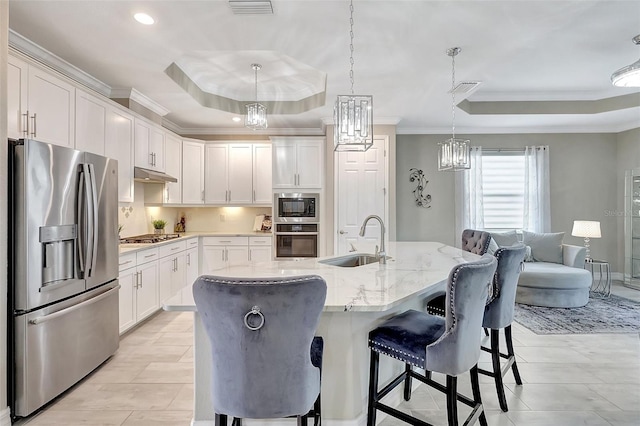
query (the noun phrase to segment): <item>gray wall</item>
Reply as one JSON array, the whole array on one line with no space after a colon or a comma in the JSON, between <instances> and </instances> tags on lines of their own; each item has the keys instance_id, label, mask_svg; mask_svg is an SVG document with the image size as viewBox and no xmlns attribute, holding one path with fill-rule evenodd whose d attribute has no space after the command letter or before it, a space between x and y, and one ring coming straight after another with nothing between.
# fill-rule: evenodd
<instances>
[{"instance_id":1,"label":"gray wall","mask_svg":"<svg viewBox=\"0 0 640 426\"><path fill-rule=\"evenodd\" d=\"M564 243L582 245L584 240L570 235L574 220L596 220L601 222L603 238L591 240L592 257L612 261L612 271L622 271L617 267L618 247L618 228L617 219L604 213L617 207L617 139L615 134L498 134L494 135L465 135L473 144L488 148L512 148L530 145L548 145L550 149L551 221L552 232L565 232ZM437 143L446 139L450 135L397 135L397 206L397 239L403 241L434 240L453 245L459 237L455 233L454 173L437 171ZM426 192L432 195L431 209L416 208L412 192L415 186L409 182L409 169L413 167L423 169L429 182Z\"/></svg>"}]
</instances>

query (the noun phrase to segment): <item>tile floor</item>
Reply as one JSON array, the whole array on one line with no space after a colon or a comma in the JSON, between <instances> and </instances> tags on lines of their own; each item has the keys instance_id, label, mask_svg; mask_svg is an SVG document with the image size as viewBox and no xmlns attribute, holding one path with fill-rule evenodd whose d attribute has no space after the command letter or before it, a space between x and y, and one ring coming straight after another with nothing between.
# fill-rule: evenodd
<instances>
[{"instance_id":1,"label":"tile floor","mask_svg":"<svg viewBox=\"0 0 640 426\"><path fill-rule=\"evenodd\" d=\"M511 374L505 376L509 413L502 413L499 408L492 379L481 375L481 389L489 425L496 426L640 426L640 339L638 334L539 336L515 323L513 329L515 350L524 384L516 387ZM91 375L55 401L44 411L25 422L30 426L84 425L125 426L188 426L192 415L193 389L192 314L162 312L122 338L118 353ZM401 405L416 416L437 425L446 425L445 397L421 385L414 393L412 400ZM614 293L640 301L640 291L631 290L614 283ZM468 375L459 379L459 390L470 395ZM405 425L392 419L384 419L380 426ZM480 366L490 368L490 358L484 353ZM460 417L469 412L460 407Z\"/></svg>"}]
</instances>

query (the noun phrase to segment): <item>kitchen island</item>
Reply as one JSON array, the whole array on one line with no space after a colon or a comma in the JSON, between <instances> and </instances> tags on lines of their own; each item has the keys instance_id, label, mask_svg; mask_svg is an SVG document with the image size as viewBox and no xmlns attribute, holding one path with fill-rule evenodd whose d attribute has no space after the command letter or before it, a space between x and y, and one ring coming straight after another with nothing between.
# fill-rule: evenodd
<instances>
[{"instance_id":1,"label":"kitchen island","mask_svg":"<svg viewBox=\"0 0 640 426\"><path fill-rule=\"evenodd\" d=\"M409 309L423 309L423 299L444 288L450 270L455 265L479 259L479 256L436 242L392 242L387 251L390 257L385 264L374 263L355 267L342 267L323 263L326 258L295 261L277 261L225 267L216 271L216 275L227 277L276 277L314 274L323 277L327 283L327 297L317 332L325 341L322 384L322 417L325 425L355 426L365 424L369 363L367 333L387 317ZM171 311L194 311L195 393L193 426L213 425L214 412L210 402L210 372L211 354L207 336L195 307L190 287L189 286L164 304L164 309ZM380 382L384 383L401 370L402 364L381 359ZM386 397L400 400L400 392ZM265 423L246 421L248 425ZM268 424L279 424L278 419ZM283 420L282 425L290 424Z\"/></svg>"}]
</instances>

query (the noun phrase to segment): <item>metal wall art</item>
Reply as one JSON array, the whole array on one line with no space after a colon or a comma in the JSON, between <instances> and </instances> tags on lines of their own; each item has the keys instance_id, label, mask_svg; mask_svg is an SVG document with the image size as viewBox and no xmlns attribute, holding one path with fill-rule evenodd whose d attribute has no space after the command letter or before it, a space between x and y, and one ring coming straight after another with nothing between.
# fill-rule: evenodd
<instances>
[{"instance_id":1,"label":"metal wall art","mask_svg":"<svg viewBox=\"0 0 640 426\"><path fill-rule=\"evenodd\" d=\"M430 208L431 195L427 194L424 194L428 182L422 170L414 168L410 169L410 182L417 182L416 188L412 191L414 195L416 204L419 207Z\"/></svg>"}]
</instances>

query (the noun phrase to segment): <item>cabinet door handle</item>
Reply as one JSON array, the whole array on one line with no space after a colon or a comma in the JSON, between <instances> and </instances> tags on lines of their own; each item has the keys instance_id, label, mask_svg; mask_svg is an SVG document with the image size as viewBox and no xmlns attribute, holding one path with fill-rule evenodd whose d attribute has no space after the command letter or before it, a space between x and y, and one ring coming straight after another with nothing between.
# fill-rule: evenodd
<instances>
[{"instance_id":1,"label":"cabinet door handle","mask_svg":"<svg viewBox=\"0 0 640 426\"><path fill-rule=\"evenodd\" d=\"M252 260L251 255L252 251L250 248L248 255L248 261L251 261Z\"/></svg>"},{"instance_id":2,"label":"cabinet door handle","mask_svg":"<svg viewBox=\"0 0 640 426\"><path fill-rule=\"evenodd\" d=\"M166 191L166 202L169 202L170 198L170 190L169 186L167 186Z\"/></svg>"},{"instance_id":3,"label":"cabinet door handle","mask_svg":"<svg viewBox=\"0 0 640 426\"><path fill-rule=\"evenodd\" d=\"M28 137L29 131L29 112L27 109L26 114L22 114L23 119L24 118L23 122L24 124L22 127L22 132L25 137Z\"/></svg>"},{"instance_id":4,"label":"cabinet door handle","mask_svg":"<svg viewBox=\"0 0 640 426\"><path fill-rule=\"evenodd\" d=\"M225 259L225 249L223 249L221 255L222 253L222 260L224 263Z\"/></svg>"},{"instance_id":5,"label":"cabinet door handle","mask_svg":"<svg viewBox=\"0 0 640 426\"><path fill-rule=\"evenodd\" d=\"M150 152L149 155L149 165L152 166L153 166L153 152Z\"/></svg>"},{"instance_id":6,"label":"cabinet door handle","mask_svg":"<svg viewBox=\"0 0 640 426\"><path fill-rule=\"evenodd\" d=\"M35 112L32 117L33 123L33 130L31 134L35 139L37 135L36 124L37 126L37 116Z\"/></svg>"},{"instance_id":7,"label":"cabinet door handle","mask_svg":"<svg viewBox=\"0 0 640 426\"><path fill-rule=\"evenodd\" d=\"M205 192L203 189L201 192L201 199L204 203L205 199Z\"/></svg>"},{"instance_id":8,"label":"cabinet door handle","mask_svg":"<svg viewBox=\"0 0 640 426\"><path fill-rule=\"evenodd\" d=\"M173 261L174 267L173 271L176 272L177 272L178 267L177 262L177 258L174 258Z\"/></svg>"},{"instance_id":9,"label":"cabinet door handle","mask_svg":"<svg viewBox=\"0 0 640 426\"><path fill-rule=\"evenodd\" d=\"M188 253L186 259L186 264L189 266L191 266L190 255L190 253Z\"/></svg>"},{"instance_id":10,"label":"cabinet door handle","mask_svg":"<svg viewBox=\"0 0 640 426\"><path fill-rule=\"evenodd\" d=\"M229 250L225 249L225 261L226 261L230 260L228 258L228 251Z\"/></svg>"},{"instance_id":11,"label":"cabinet door handle","mask_svg":"<svg viewBox=\"0 0 640 426\"><path fill-rule=\"evenodd\" d=\"M256 192L257 191L253 190L253 202L257 201L256 200Z\"/></svg>"}]
</instances>

